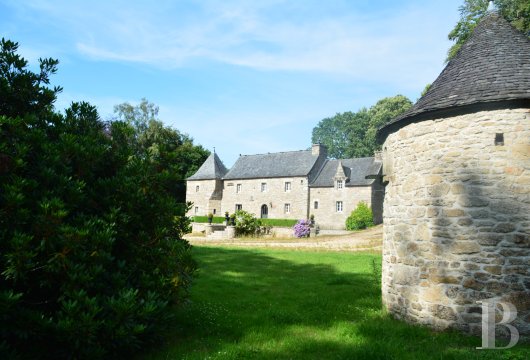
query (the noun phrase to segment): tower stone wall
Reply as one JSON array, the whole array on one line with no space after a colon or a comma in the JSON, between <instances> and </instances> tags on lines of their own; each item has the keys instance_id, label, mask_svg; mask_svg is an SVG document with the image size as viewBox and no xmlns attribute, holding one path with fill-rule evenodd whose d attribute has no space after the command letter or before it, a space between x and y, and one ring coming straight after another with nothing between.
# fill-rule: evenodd
<instances>
[{"instance_id":1,"label":"tower stone wall","mask_svg":"<svg viewBox=\"0 0 530 360\"><path fill-rule=\"evenodd\" d=\"M191 216L195 215L202 216L206 216L210 213L213 213L217 216L222 216L224 211L221 207L221 203L223 187L223 182L219 179L214 179L210 180L187 180L186 197L186 201L194 203L192 207L186 215Z\"/></svg>"},{"instance_id":2,"label":"tower stone wall","mask_svg":"<svg viewBox=\"0 0 530 360\"><path fill-rule=\"evenodd\" d=\"M383 174L387 183L384 204L384 231L382 289L383 303L392 314L413 323L425 324L437 329L454 328L477 334L481 328L481 309L477 301L493 298L512 303L518 310L517 319L512 323L524 337L530 337L530 108L518 108L492 111L482 111L456 116L412 123L389 135L383 145Z\"/></svg>"}]
</instances>

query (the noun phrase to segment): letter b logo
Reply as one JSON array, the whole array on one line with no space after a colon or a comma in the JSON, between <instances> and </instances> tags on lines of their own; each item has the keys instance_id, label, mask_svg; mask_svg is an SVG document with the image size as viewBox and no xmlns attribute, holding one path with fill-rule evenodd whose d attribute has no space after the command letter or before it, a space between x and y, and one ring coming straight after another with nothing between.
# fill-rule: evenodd
<instances>
[{"instance_id":1,"label":"letter b logo","mask_svg":"<svg viewBox=\"0 0 530 360\"><path fill-rule=\"evenodd\" d=\"M509 349L516 345L519 340L519 332L513 325L509 324L516 319L517 314L517 310L513 304L504 302L496 302L494 298L481 301L477 301L478 304L482 304L482 347L477 347L477 349ZM510 341L508 345L504 347L495 347L495 331L496 325L502 325L510 331ZM503 316L500 322L496 323L495 312L495 307L497 303L503 309Z\"/></svg>"}]
</instances>

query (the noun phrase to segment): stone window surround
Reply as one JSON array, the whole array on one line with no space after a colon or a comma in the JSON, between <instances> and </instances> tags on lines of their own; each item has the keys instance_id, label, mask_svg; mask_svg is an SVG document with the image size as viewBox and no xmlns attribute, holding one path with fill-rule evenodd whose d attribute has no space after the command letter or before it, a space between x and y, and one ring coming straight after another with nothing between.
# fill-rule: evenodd
<instances>
[{"instance_id":1,"label":"stone window surround","mask_svg":"<svg viewBox=\"0 0 530 360\"><path fill-rule=\"evenodd\" d=\"M289 214L291 211L291 204L289 203L285 203L284 206L284 213Z\"/></svg>"},{"instance_id":2,"label":"stone window surround","mask_svg":"<svg viewBox=\"0 0 530 360\"><path fill-rule=\"evenodd\" d=\"M313 208L316 209L314 210L319 209L319 201L317 198L315 201L314 199Z\"/></svg>"},{"instance_id":3,"label":"stone window surround","mask_svg":"<svg viewBox=\"0 0 530 360\"><path fill-rule=\"evenodd\" d=\"M284 184L284 188L285 192L287 192L291 191L291 183L290 181L286 181Z\"/></svg>"},{"instance_id":4,"label":"stone window surround","mask_svg":"<svg viewBox=\"0 0 530 360\"><path fill-rule=\"evenodd\" d=\"M242 204L235 204L235 211L238 211L243 209Z\"/></svg>"},{"instance_id":5,"label":"stone window surround","mask_svg":"<svg viewBox=\"0 0 530 360\"><path fill-rule=\"evenodd\" d=\"M199 192L200 188L200 187L201 186L197 185L195 190L197 191L195 192Z\"/></svg>"},{"instance_id":6,"label":"stone window surround","mask_svg":"<svg viewBox=\"0 0 530 360\"><path fill-rule=\"evenodd\" d=\"M343 201L336 201L336 212L341 213L343 212Z\"/></svg>"},{"instance_id":7,"label":"stone window surround","mask_svg":"<svg viewBox=\"0 0 530 360\"><path fill-rule=\"evenodd\" d=\"M194 211L196 215L197 213L198 215L199 209L199 207L195 207Z\"/></svg>"},{"instance_id":8,"label":"stone window surround","mask_svg":"<svg viewBox=\"0 0 530 360\"><path fill-rule=\"evenodd\" d=\"M242 188L242 184L237 184L236 187L236 193L241 193Z\"/></svg>"},{"instance_id":9,"label":"stone window surround","mask_svg":"<svg viewBox=\"0 0 530 360\"><path fill-rule=\"evenodd\" d=\"M266 192L267 190L267 183L263 182L261 184L261 192Z\"/></svg>"}]
</instances>

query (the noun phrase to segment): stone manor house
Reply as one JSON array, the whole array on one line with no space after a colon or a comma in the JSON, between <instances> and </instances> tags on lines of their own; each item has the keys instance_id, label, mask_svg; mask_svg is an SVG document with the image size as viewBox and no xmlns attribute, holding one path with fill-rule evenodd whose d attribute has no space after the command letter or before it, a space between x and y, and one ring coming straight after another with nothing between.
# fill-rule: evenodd
<instances>
[{"instance_id":1,"label":"stone manor house","mask_svg":"<svg viewBox=\"0 0 530 360\"><path fill-rule=\"evenodd\" d=\"M226 211L232 213L238 210L244 210L263 218L294 219L308 219L312 213L319 227L329 229L344 229L345 220L361 200L372 207L375 223L382 223L382 206L384 195L384 188L379 181L382 164L380 159L373 157L335 160L327 158L327 148L320 144L314 144L310 150L272 153L240 156L232 168L228 170L216 154L212 153L196 173L187 179L187 187L186 200L193 202L193 206L187 216L212 214L223 217Z\"/></svg>"}]
</instances>

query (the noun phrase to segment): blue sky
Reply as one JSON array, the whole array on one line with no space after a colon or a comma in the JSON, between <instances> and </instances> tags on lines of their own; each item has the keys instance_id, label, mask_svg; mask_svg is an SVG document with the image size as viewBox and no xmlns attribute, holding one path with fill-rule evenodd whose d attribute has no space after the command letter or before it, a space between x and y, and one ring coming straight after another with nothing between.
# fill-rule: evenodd
<instances>
[{"instance_id":1,"label":"blue sky","mask_svg":"<svg viewBox=\"0 0 530 360\"><path fill-rule=\"evenodd\" d=\"M52 79L52 84L65 88L55 105L62 110L73 101L88 101L97 106L103 119L112 117L114 105L124 102L137 103L143 96L160 107L160 118L166 123L192 136L196 142L211 150L215 147L224 164L230 167L239 155L304 149L310 147L312 130L320 120L338 112L353 111L370 106L383 97L402 94L415 101L427 83L432 82L443 68L446 53L451 44L446 37L458 20L461 0L430 1L420 0L390 1L384 0L328 1L296 0L140 1L0 0L0 35L20 43L20 52L35 66L39 57L52 57L60 60L59 71Z\"/></svg>"}]
</instances>

